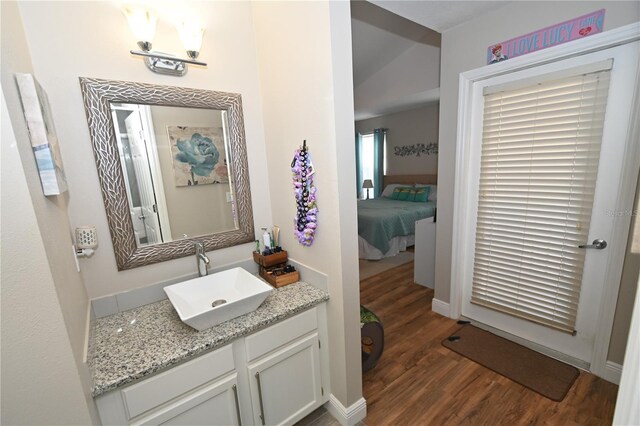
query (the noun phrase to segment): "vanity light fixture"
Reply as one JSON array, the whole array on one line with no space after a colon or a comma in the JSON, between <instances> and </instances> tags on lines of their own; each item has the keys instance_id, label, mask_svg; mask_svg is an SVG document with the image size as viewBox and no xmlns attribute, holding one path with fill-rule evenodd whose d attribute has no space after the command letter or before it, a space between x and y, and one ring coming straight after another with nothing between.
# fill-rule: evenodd
<instances>
[{"instance_id":1,"label":"vanity light fixture","mask_svg":"<svg viewBox=\"0 0 640 426\"><path fill-rule=\"evenodd\" d=\"M177 26L177 30L187 52L188 59L179 58L173 55L160 52L152 51L152 41L155 34L157 19L156 15L151 11L139 8L127 7L122 10L128 21L132 31L137 40L140 50L131 50L130 53L134 55L143 56L145 64L151 71L162 74L178 76L182 76L186 74L187 70L187 64L191 64L203 66L207 66L205 62L196 61L201 47L204 28L193 24L184 22Z\"/></svg>"}]
</instances>

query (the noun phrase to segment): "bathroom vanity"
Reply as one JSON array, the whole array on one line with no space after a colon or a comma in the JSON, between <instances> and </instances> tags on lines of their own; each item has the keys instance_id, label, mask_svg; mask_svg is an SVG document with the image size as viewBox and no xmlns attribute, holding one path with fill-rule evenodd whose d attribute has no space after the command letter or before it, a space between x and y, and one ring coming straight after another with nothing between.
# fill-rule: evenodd
<instances>
[{"instance_id":1,"label":"bathroom vanity","mask_svg":"<svg viewBox=\"0 0 640 426\"><path fill-rule=\"evenodd\" d=\"M305 283L299 282L276 290L257 310L200 332L181 322L169 301L165 300L97 320L89 349L89 360L94 380L93 394L103 425L148 424L269 425L294 423L326 402L329 395L329 381L326 316L327 293Z\"/></svg>"},{"instance_id":2,"label":"bathroom vanity","mask_svg":"<svg viewBox=\"0 0 640 426\"><path fill-rule=\"evenodd\" d=\"M327 293L301 281L276 290L255 310L251 285L235 286L220 274L223 281L206 287L215 292L215 298L193 279L185 290L180 282L168 295L175 305L166 299L95 320L89 341L88 362L93 378L92 392L103 424L208 424L231 425L292 424L329 400L329 382L326 320ZM241 94L234 93L81 77L80 82L117 268L125 270L197 254L199 274L203 275L200 262L208 263L206 252L255 241L255 234ZM217 168L210 181L195 181L194 165L176 179L175 166L164 153L172 149L172 157L185 164L173 150L187 151L203 138L205 128L207 133L207 164ZM214 224L211 215L201 215L201 222L170 216L178 208L193 211L220 211ZM135 152L143 165L139 174L127 153ZM189 142L179 146L169 137L168 125L174 137ZM108 306L120 306L115 296L106 296ZM169 190L186 184L188 191ZM173 176L167 186L161 177ZM136 296L127 296L135 307ZM188 313L197 308L197 319ZM178 313L196 329L182 322Z\"/></svg>"}]
</instances>

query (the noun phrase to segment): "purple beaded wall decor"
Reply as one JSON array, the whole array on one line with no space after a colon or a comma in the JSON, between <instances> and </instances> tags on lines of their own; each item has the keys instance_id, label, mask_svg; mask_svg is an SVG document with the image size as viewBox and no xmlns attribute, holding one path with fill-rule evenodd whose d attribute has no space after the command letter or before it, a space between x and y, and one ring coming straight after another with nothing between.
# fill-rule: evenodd
<instances>
[{"instance_id":1,"label":"purple beaded wall decor","mask_svg":"<svg viewBox=\"0 0 640 426\"><path fill-rule=\"evenodd\" d=\"M305 139L301 148L296 150L291 166L293 177L293 183L297 207L296 215L294 221L294 232L299 243L305 246L311 246L314 240L315 232L317 228L317 218L318 210L316 202L316 189L313 183L313 176L315 172L310 158Z\"/></svg>"}]
</instances>

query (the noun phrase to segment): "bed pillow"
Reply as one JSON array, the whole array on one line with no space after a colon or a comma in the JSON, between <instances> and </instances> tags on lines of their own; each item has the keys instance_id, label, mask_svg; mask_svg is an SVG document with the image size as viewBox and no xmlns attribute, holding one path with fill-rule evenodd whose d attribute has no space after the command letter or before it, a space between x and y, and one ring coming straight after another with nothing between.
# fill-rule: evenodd
<instances>
[{"instance_id":1,"label":"bed pillow","mask_svg":"<svg viewBox=\"0 0 640 426\"><path fill-rule=\"evenodd\" d=\"M428 201L432 201L433 202L437 201L437 185L433 185L415 184L414 187L418 188L425 187L429 187L430 191L428 197Z\"/></svg>"},{"instance_id":2,"label":"bed pillow","mask_svg":"<svg viewBox=\"0 0 640 426\"><path fill-rule=\"evenodd\" d=\"M395 189L404 185L401 184L390 184L386 186L381 195L383 197L392 198L392 195Z\"/></svg>"},{"instance_id":3,"label":"bed pillow","mask_svg":"<svg viewBox=\"0 0 640 426\"><path fill-rule=\"evenodd\" d=\"M408 198L413 188L411 187L400 187L400 186L395 188L391 196L391 198L395 200L406 201Z\"/></svg>"},{"instance_id":4,"label":"bed pillow","mask_svg":"<svg viewBox=\"0 0 640 426\"><path fill-rule=\"evenodd\" d=\"M409 187L401 187L403 188L399 188L399 194L397 199L400 201L409 201L409 197L412 195L413 189Z\"/></svg>"},{"instance_id":5,"label":"bed pillow","mask_svg":"<svg viewBox=\"0 0 640 426\"><path fill-rule=\"evenodd\" d=\"M427 202L429 198L431 188L428 186L424 186L422 187L415 188L412 190L413 196L411 200L411 201L420 202Z\"/></svg>"}]
</instances>

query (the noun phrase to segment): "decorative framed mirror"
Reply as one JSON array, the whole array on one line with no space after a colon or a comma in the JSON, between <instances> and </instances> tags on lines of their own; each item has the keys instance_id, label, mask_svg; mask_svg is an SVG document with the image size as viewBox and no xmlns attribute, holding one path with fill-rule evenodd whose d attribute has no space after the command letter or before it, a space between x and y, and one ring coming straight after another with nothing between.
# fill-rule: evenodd
<instances>
[{"instance_id":1,"label":"decorative framed mirror","mask_svg":"<svg viewBox=\"0 0 640 426\"><path fill-rule=\"evenodd\" d=\"M99 179L118 270L125 270L194 254L194 241L204 242L206 252L255 240L241 94L80 77L80 82Z\"/></svg>"}]
</instances>

